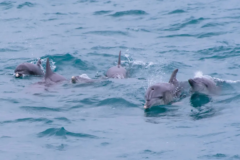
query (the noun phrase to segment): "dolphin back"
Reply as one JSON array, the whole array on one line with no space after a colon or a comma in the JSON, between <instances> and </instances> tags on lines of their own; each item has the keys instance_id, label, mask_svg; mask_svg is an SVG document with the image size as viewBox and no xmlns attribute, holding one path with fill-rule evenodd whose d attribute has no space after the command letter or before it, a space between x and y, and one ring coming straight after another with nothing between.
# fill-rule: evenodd
<instances>
[{"instance_id":1,"label":"dolphin back","mask_svg":"<svg viewBox=\"0 0 240 160\"><path fill-rule=\"evenodd\" d=\"M59 82L67 80L62 76L58 74L53 72L51 69L50 65L49 58L47 58L46 66L45 81L45 82L49 83L47 82Z\"/></svg>"},{"instance_id":2,"label":"dolphin back","mask_svg":"<svg viewBox=\"0 0 240 160\"><path fill-rule=\"evenodd\" d=\"M172 73L171 77L170 78L169 83L173 84L174 85L178 85L178 80L176 78L176 74L177 76L178 69L175 69Z\"/></svg>"},{"instance_id":3,"label":"dolphin back","mask_svg":"<svg viewBox=\"0 0 240 160\"><path fill-rule=\"evenodd\" d=\"M118 68L120 68L121 64L121 51L119 52L118 63Z\"/></svg>"},{"instance_id":4,"label":"dolphin back","mask_svg":"<svg viewBox=\"0 0 240 160\"><path fill-rule=\"evenodd\" d=\"M109 68L106 74L107 77L112 78L116 78L121 79L126 78L127 72L125 68L121 66L121 50L119 53L118 62L117 66L112 66L114 67Z\"/></svg>"},{"instance_id":5,"label":"dolphin back","mask_svg":"<svg viewBox=\"0 0 240 160\"><path fill-rule=\"evenodd\" d=\"M51 69L50 65L49 58L47 58L46 66L45 79L50 78L48 77L52 77L50 76L54 74L54 73Z\"/></svg>"}]
</instances>

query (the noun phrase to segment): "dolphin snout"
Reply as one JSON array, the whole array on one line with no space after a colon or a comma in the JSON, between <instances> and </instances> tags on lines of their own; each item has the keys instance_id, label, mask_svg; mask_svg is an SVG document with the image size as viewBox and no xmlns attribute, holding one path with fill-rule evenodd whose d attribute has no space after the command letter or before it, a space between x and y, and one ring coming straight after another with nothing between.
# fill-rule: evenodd
<instances>
[{"instance_id":1,"label":"dolphin snout","mask_svg":"<svg viewBox=\"0 0 240 160\"><path fill-rule=\"evenodd\" d=\"M150 99L146 99L146 102L144 106L144 109L150 108L149 102L150 104Z\"/></svg>"},{"instance_id":2,"label":"dolphin snout","mask_svg":"<svg viewBox=\"0 0 240 160\"><path fill-rule=\"evenodd\" d=\"M148 99L145 104L144 107L144 109L147 109L151 107L150 103L150 99Z\"/></svg>"},{"instance_id":3,"label":"dolphin snout","mask_svg":"<svg viewBox=\"0 0 240 160\"><path fill-rule=\"evenodd\" d=\"M73 75L71 79L72 83L76 83L76 77L74 76Z\"/></svg>"},{"instance_id":4,"label":"dolphin snout","mask_svg":"<svg viewBox=\"0 0 240 160\"><path fill-rule=\"evenodd\" d=\"M144 109L148 109L149 108L146 103L144 106Z\"/></svg>"},{"instance_id":5,"label":"dolphin snout","mask_svg":"<svg viewBox=\"0 0 240 160\"><path fill-rule=\"evenodd\" d=\"M17 78L22 77L22 74L17 72L16 74L15 72L15 77Z\"/></svg>"}]
</instances>

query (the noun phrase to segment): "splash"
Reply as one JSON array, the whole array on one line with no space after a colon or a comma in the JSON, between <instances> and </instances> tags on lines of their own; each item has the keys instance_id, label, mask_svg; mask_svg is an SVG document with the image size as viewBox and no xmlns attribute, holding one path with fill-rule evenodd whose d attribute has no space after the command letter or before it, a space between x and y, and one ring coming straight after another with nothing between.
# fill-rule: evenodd
<instances>
[{"instance_id":1,"label":"splash","mask_svg":"<svg viewBox=\"0 0 240 160\"><path fill-rule=\"evenodd\" d=\"M163 78L165 74L165 72L160 71L156 73L157 74L151 75L149 76L147 80L148 82L148 87L149 87L154 84L161 82L163 82Z\"/></svg>"},{"instance_id":2,"label":"splash","mask_svg":"<svg viewBox=\"0 0 240 160\"><path fill-rule=\"evenodd\" d=\"M87 79L92 79L86 74L83 74L79 75L79 77Z\"/></svg>"},{"instance_id":3,"label":"splash","mask_svg":"<svg viewBox=\"0 0 240 160\"><path fill-rule=\"evenodd\" d=\"M221 82L232 83L232 84L236 83L240 83L240 80L234 80L236 81L232 80L225 80L218 78L214 78L213 77L214 81Z\"/></svg>"},{"instance_id":4,"label":"splash","mask_svg":"<svg viewBox=\"0 0 240 160\"><path fill-rule=\"evenodd\" d=\"M203 77L203 73L201 71L197 71L196 73L195 71L195 75L194 78L199 77Z\"/></svg>"},{"instance_id":5,"label":"splash","mask_svg":"<svg viewBox=\"0 0 240 160\"><path fill-rule=\"evenodd\" d=\"M54 61L50 59L50 66L53 71L56 69L56 66ZM45 59L41 59L42 63L42 65L46 66L46 57Z\"/></svg>"},{"instance_id":6,"label":"splash","mask_svg":"<svg viewBox=\"0 0 240 160\"><path fill-rule=\"evenodd\" d=\"M194 79L195 78L203 78L201 77L208 78L212 79L214 78L208 75L205 75L201 72L203 71L198 71L196 72L195 73Z\"/></svg>"},{"instance_id":7,"label":"splash","mask_svg":"<svg viewBox=\"0 0 240 160\"><path fill-rule=\"evenodd\" d=\"M215 81L215 82L219 82L232 83L232 84L235 83L240 83L240 80L226 80L214 77L212 77L208 75L205 75L201 72L203 71L197 71L195 74L194 78L199 78L203 77L211 79Z\"/></svg>"}]
</instances>

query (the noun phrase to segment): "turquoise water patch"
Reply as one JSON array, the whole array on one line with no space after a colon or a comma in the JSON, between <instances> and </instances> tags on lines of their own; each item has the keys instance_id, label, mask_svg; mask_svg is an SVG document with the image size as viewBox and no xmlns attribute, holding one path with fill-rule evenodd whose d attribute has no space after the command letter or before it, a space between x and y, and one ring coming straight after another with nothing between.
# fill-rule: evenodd
<instances>
[{"instance_id":1,"label":"turquoise water patch","mask_svg":"<svg viewBox=\"0 0 240 160\"><path fill-rule=\"evenodd\" d=\"M112 17L116 17L129 16L136 16L143 15L147 15L147 13L145 11L141 10L130 10L126 11L123 11L117 12L113 14L111 14Z\"/></svg>"}]
</instances>

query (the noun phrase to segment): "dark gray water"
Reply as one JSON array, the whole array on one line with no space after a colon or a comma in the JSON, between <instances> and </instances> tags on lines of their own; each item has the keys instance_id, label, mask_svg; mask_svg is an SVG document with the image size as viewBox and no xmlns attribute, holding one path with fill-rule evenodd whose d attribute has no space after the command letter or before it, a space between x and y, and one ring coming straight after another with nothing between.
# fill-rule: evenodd
<instances>
[{"instance_id":1,"label":"dark gray water","mask_svg":"<svg viewBox=\"0 0 240 160\"><path fill-rule=\"evenodd\" d=\"M131 160L150 159L226 159L231 160L240 159L240 122L239 118L240 110L240 86L239 82L240 78L240 4L238 0L202 1L178 0L140 1L118 1L114 0L108 1L81 0L25 1L0 1L0 8L0 103L0 158L8 160L56 159L60 160L71 159L100 160L127 159ZM202 74L210 76L216 80L221 87L221 94L211 97L190 95L171 105L154 107L148 111L143 110L145 91L149 85L158 82L168 82L172 70L179 68L178 80L183 81ZM45 68L46 58L50 58L52 68L58 73L69 79L74 75L86 74L92 79L101 79L109 68L117 63L118 53L122 50L122 64L128 71L128 78L121 80L109 79L91 84L71 84L70 81L46 88L34 84L42 79L41 77L25 77L21 79L14 79L13 74L14 70L17 65L24 62L36 63L38 58L43 59L43 68Z\"/></svg>"}]
</instances>

